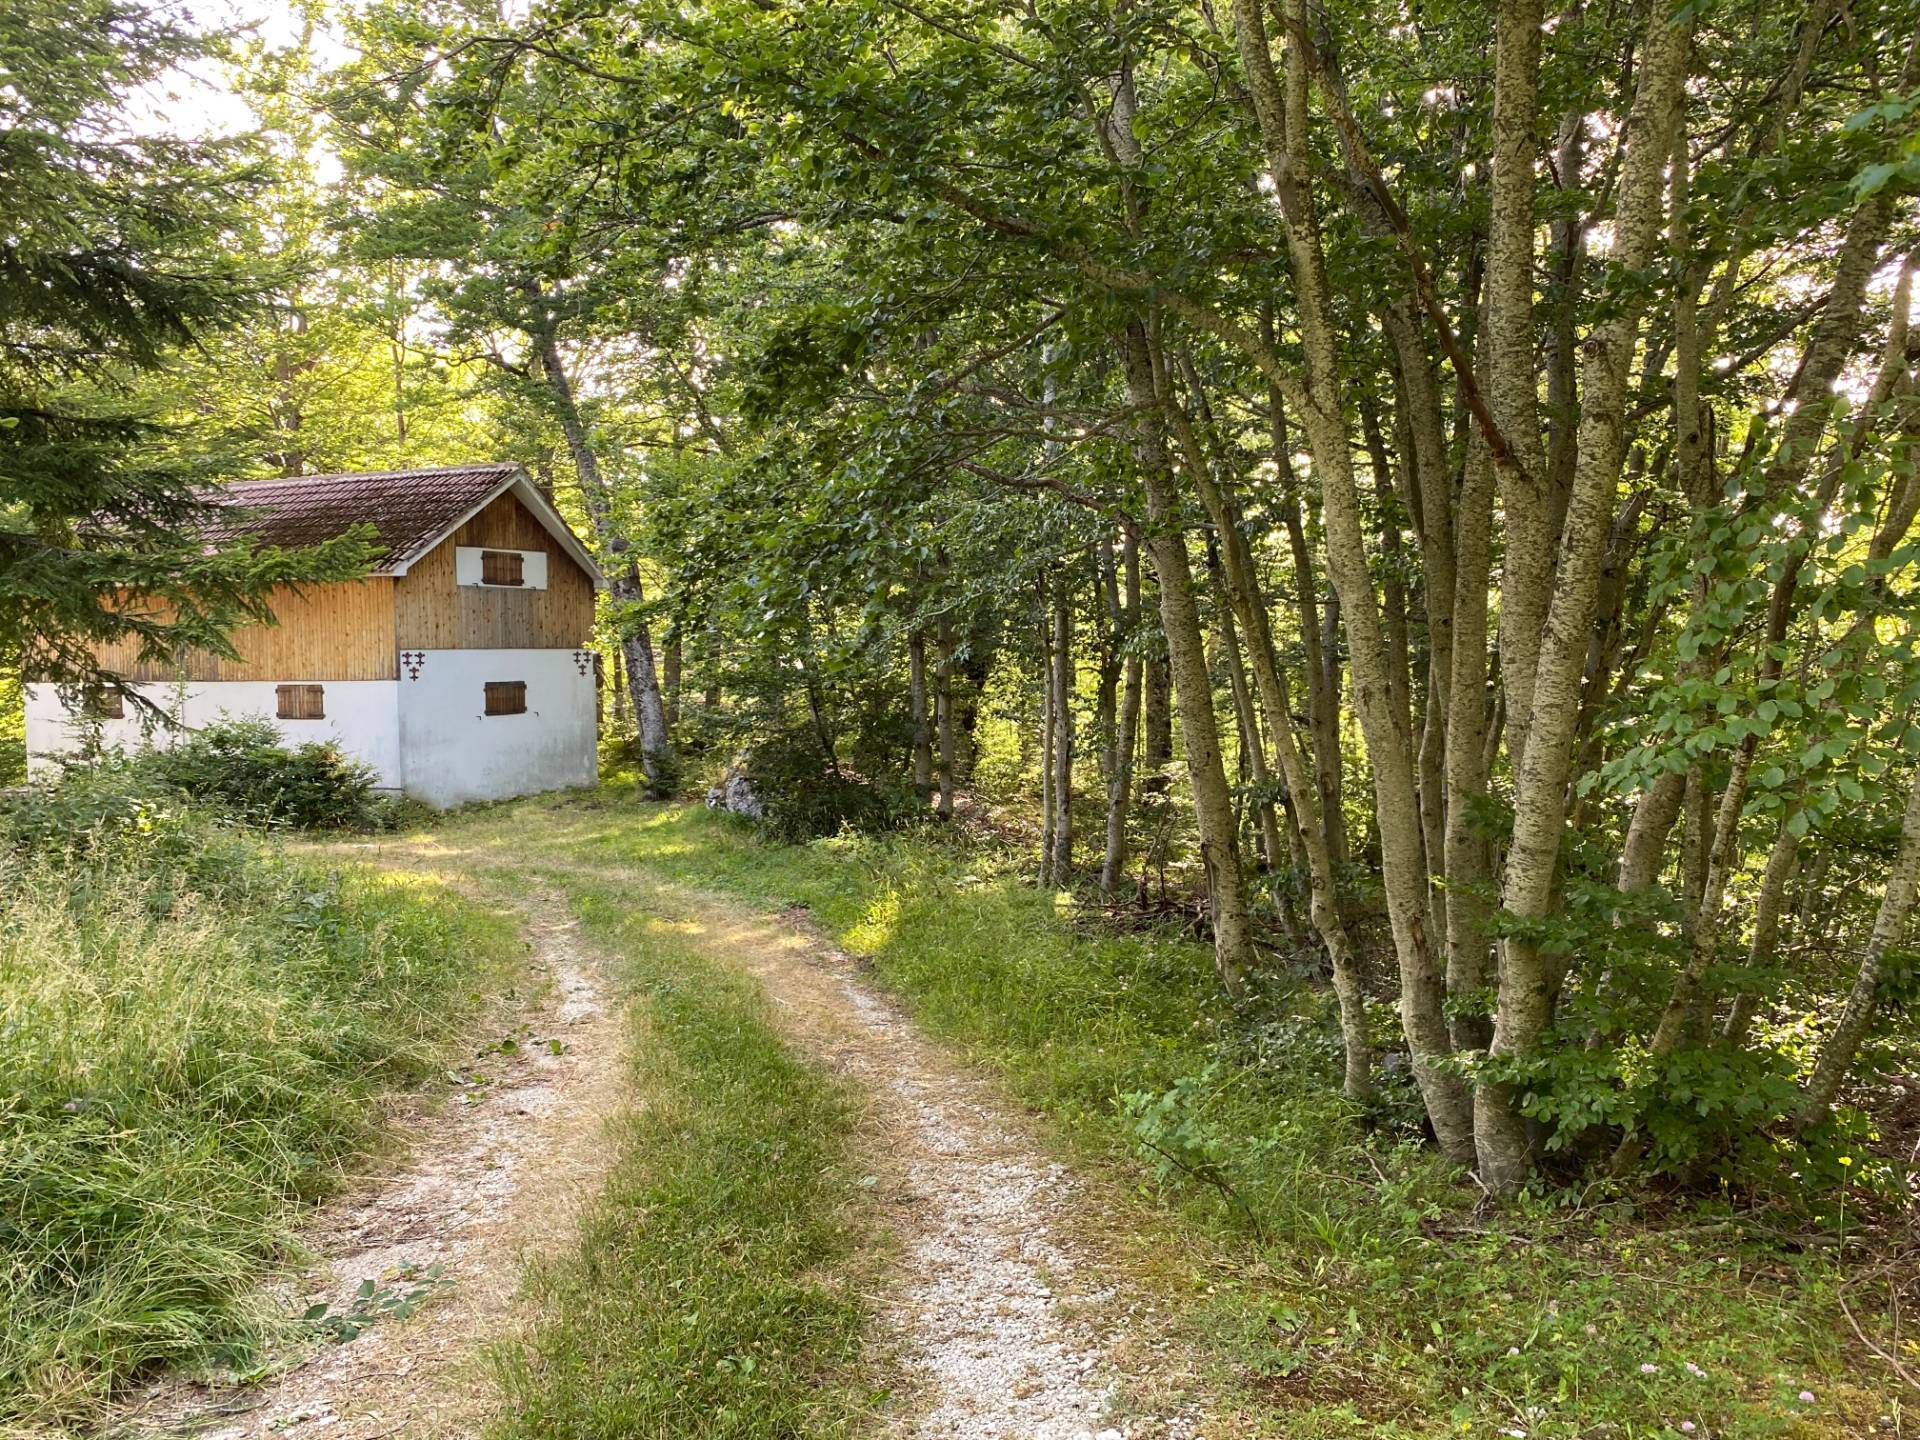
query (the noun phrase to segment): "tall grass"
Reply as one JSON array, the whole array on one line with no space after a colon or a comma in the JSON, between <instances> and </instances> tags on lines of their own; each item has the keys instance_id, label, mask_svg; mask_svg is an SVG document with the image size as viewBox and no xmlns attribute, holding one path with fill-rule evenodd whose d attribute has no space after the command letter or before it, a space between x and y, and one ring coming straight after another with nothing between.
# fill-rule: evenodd
<instances>
[{"instance_id":1,"label":"tall grass","mask_svg":"<svg viewBox=\"0 0 1920 1440\"><path fill-rule=\"evenodd\" d=\"M0 847L0 1312L0 1427L84 1422L117 1386L164 1362L241 1356L263 1333L253 1298L263 1272L283 1253L298 1206L327 1194L379 1141L376 1096L427 1075L514 947L505 923L444 896L367 874L336 874L282 860L242 834L163 815L74 853L27 856Z\"/></svg>"}]
</instances>

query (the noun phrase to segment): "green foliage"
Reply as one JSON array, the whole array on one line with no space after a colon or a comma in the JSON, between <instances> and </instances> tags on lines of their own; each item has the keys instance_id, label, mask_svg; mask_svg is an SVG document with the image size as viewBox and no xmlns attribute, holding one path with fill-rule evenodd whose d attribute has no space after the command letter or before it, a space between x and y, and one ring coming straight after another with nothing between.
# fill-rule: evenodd
<instances>
[{"instance_id":1,"label":"green foliage","mask_svg":"<svg viewBox=\"0 0 1920 1440\"><path fill-rule=\"evenodd\" d=\"M311 1306L300 1316L301 1322L335 1343L344 1344L358 1338L370 1325L382 1320L405 1320L439 1289L454 1282L444 1277L444 1266L438 1263L421 1269L410 1265L401 1267L398 1273L402 1286L380 1285L374 1278L361 1281L352 1300L344 1310L336 1310L324 1302Z\"/></svg>"},{"instance_id":2,"label":"green foliage","mask_svg":"<svg viewBox=\"0 0 1920 1440\"><path fill-rule=\"evenodd\" d=\"M26 753L24 699L24 687L17 673L0 667L0 787L16 785L26 777Z\"/></svg>"},{"instance_id":3,"label":"green foliage","mask_svg":"<svg viewBox=\"0 0 1920 1440\"><path fill-rule=\"evenodd\" d=\"M27 853L89 853L103 842L132 833L166 835L181 824L183 798L245 824L313 830L369 830L384 827L396 813L395 803L374 792L375 772L326 741L285 748L276 729L266 720L225 719L181 737L173 745L71 766L57 781L32 788L0 808L0 837Z\"/></svg>"},{"instance_id":4,"label":"green foliage","mask_svg":"<svg viewBox=\"0 0 1920 1440\"><path fill-rule=\"evenodd\" d=\"M162 1364L242 1358L273 1323L255 1305L257 1283L285 1254L296 1209L327 1194L379 1142L379 1095L435 1074L491 977L515 950L503 926L448 896L387 879L287 862L242 833L142 801L95 825L85 858L0 850L0 1238L0 1426L61 1424L96 1416L108 1394Z\"/></svg>"},{"instance_id":5,"label":"green foliage","mask_svg":"<svg viewBox=\"0 0 1920 1440\"><path fill-rule=\"evenodd\" d=\"M827 758L816 737L805 733L787 733L763 739L750 750L745 771L765 809L764 826L773 836L790 841L804 841L848 829L865 833L879 833L906 825L925 815L924 799L917 801L908 782L893 775L871 778L850 772Z\"/></svg>"},{"instance_id":6,"label":"green foliage","mask_svg":"<svg viewBox=\"0 0 1920 1440\"><path fill-rule=\"evenodd\" d=\"M283 746L277 729L267 720L230 719L213 723L183 738L170 748L147 751L132 763L134 770L185 796L222 805L249 823L305 829L374 829L384 822L387 804L375 793L376 774L370 767L345 755L335 742L308 742L290 749Z\"/></svg>"},{"instance_id":7,"label":"green foliage","mask_svg":"<svg viewBox=\"0 0 1920 1440\"><path fill-rule=\"evenodd\" d=\"M141 378L243 314L259 287L231 246L227 225L259 174L254 159L233 144L137 134L124 112L133 91L204 55L204 46L163 11L131 0L89 0L77 6L28 0L0 14L0 53L7 57L7 84L0 105L0 191L8 196L0 246L0 666L72 686L121 682L100 673L93 645L125 641L149 660L168 661L191 648L231 654L225 636L240 622L266 618L265 597L274 585L360 573L369 554L361 537L343 538L298 555L234 540L210 548L203 536L233 528L200 491L206 470L171 450L162 415L135 391Z\"/></svg>"}]
</instances>

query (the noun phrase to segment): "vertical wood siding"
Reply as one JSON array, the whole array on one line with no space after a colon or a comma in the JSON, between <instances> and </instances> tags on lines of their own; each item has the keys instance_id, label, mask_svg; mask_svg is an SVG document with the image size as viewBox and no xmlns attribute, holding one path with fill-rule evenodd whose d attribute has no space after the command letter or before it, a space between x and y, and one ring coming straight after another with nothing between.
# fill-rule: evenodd
<instances>
[{"instance_id":1,"label":"vertical wood siding","mask_svg":"<svg viewBox=\"0 0 1920 1440\"><path fill-rule=\"evenodd\" d=\"M395 633L397 649L514 648L568 649L584 647L591 637L595 601L591 580L512 494L501 496L395 581ZM548 589L492 589L456 584L454 549L461 546L544 552L548 557Z\"/></svg>"},{"instance_id":2,"label":"vertical wood siding","mask_svg":"<svg viewBox=\"0 0 1920 1440\"><path fill-rule=\"evenodd\" d=\"M201 652L191 653L179 669L137 661L137 646L127 643L99 647L102 667L130 679L148 681L313 680L389 680L398 678L394 623L396 582L384 576L366 580L274 592L270 600L279 624L244 626L230 637L240 658L232 661Z\"/></svg>"},{"instance_id":3,"label":"vertical wood siding","mask_svg":"<svg viewBox=\"0 0 1920 1440\"><path fill-rule=\"evenodd\" d=\"M132 643L99 647L100 662L110 671L137 681L326 680L397 680L397 651L419 649L575 649L590 642L596 602L591 580L514 496L503 495L414 565L406 576L275 591L270 601L279 624L246 626L232 634L237 661L195 651L179 669L138 661ZM548 589L459 587L454 552L457 545L542 552L548 556Z\"/></svg>"}]
</instances>

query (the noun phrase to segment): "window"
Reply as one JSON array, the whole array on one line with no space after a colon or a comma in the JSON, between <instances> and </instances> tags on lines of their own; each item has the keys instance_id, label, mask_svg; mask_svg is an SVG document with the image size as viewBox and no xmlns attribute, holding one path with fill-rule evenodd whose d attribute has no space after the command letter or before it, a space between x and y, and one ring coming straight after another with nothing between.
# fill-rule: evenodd
<instances>
[{"instance_id":1,"label":"window","mask_svg":"<svg viewBox=\"0 0 1920 1440\"><path fill-rule=\"evenodd\" d=\"M483 550L481 556L481 584L492 586L509 586L518 587L524 585L524 560L521 552L513 551Z\"/></svg>"},{"instance_id":2,"label":"window","mask_svg":"<svg viewBox=\"0 0 1920 1440\"><path fill-rule=\"evenodd\" d=\"M83 701L83 712L90 719L121 719L125 717L125 703L123 694L119 691L106 686L96 686L87 691Z\"/></svg>"},{"instance_id":3,"label":"window","mask_svg":"<svg viewBox=\"0 0 1920 1440\"><path fill-rule=\"evenodd\" d=\"M503 546L454 546L454 577L457 585L463 587L518 590L524 593L549 589L549 555L540 549L516 549Z\"/></svg>"},{"instance_id":4,"label":"window","mask_svg":"<svg viewBox=\"0 0 1920 1440\"><path fill-rule=\"evenodd\" d=\"M324 686L317 684L284 684L277 687L277 718L285 720L313 720L325 718L324 705Z\"/></svg>"},{"instance_id":5,"label":"window","mask_svg":"<svg viewBox=\"0 0 1920 1440\"><path fill-rule=\"evenodd\" d=\"M501 716L527 713L526 683L522 681L484 682L485 701L484 713L488 716Z\"/></svg>"}]
</instances>

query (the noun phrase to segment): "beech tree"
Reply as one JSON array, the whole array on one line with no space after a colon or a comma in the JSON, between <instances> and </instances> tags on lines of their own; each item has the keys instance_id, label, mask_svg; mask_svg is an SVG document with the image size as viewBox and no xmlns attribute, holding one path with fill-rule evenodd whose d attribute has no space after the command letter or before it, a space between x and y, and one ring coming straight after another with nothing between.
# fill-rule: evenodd
<instances>
[{"instance_id":1,"label":"beech tree","mask_svg":"<svg viewBox=\"0 0 1920 1440\"><path fill-rule=\"evenodd\" d=\"M1223 989L1255 992L1281 963L1324 973L1345 1095L1373 1107L1410 1075L1436 1145L1495 1194L1514 1193L1539 1169L1735 1175L1842 1143L1912 994L1917 721L1911 532L1920 501L1912 318L1920 161L1920 49L1903 7L1725 3L1604 10L1506 0L1411 14L1354 0L1025 6L975 0L545 4L508 23L493 7L407 1L360 14L360 60L327 82L326 112L349 172L337 201L342 271L402 265L420 330L572 476L559 487L615 575L621 675L653 793L672 790L678 756L747 764L791 834L940 820L997 824L1016 803L1034 880L1116 918L1176 910L1209 940Z\"/></svg>"}]
</instances>

